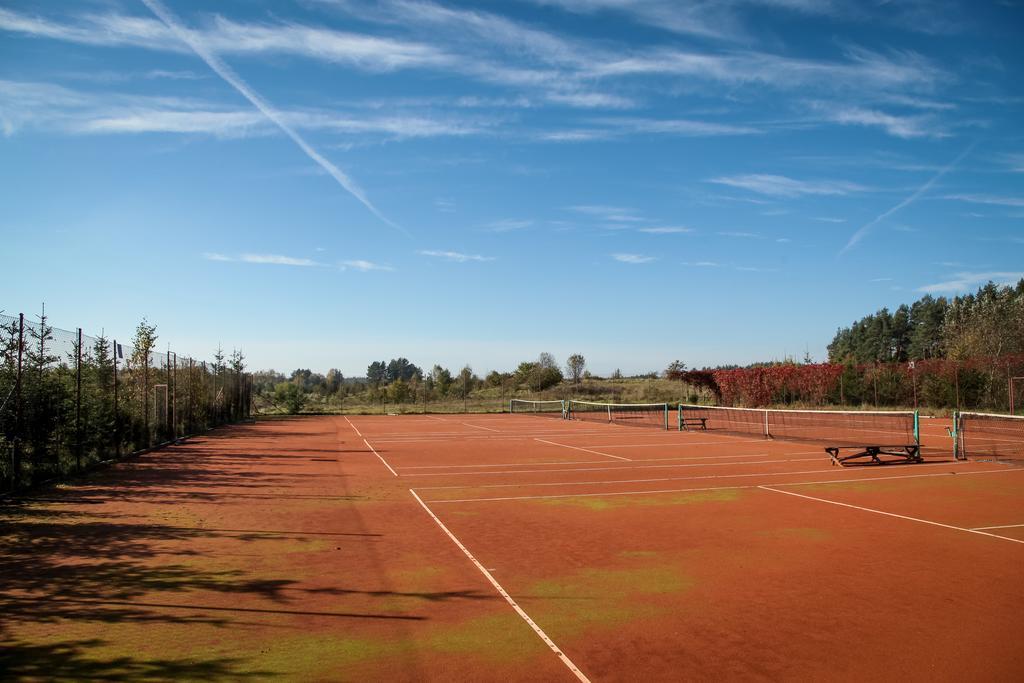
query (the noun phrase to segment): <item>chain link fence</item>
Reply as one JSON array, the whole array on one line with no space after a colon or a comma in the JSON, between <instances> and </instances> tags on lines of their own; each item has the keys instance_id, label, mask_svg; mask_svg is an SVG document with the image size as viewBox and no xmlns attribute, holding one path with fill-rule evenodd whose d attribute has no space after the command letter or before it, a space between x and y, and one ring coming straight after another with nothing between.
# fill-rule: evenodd
<instances>
[{"instance_id":1,"label":"chain link fence","mask_svg":"<svg viewBox=\"0 0 1024 683\"><path fill-rule=\"evenodd\" d=\"M64 478L98 465L137 453L227 423L250 417L252 377L243 371L240 359L230 368L222 362L209 363L174 353L136 348L105 336L91 336L50 326L44 316L32 322L24 314L0 317L0 491L13 491Z\"/></svg>"}]
</instances>

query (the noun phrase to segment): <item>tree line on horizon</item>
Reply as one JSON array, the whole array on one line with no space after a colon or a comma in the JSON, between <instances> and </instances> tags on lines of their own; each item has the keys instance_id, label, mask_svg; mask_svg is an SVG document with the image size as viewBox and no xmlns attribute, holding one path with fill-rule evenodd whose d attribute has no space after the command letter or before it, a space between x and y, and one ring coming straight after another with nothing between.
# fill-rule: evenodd
<instances>
[{"instance_id":1,"label":"tree line on horizon","mask_svg":"<svg viewBox=\"0 0 1024 683\"><path fill-rule=\"evenodd\" d=\"M828 348L829 361L835 363L886 363L933 359L961 360L983 358L993 358L1024 353L1024 278L1015 285L1002 286L989 282L976 292L952 298L925 296L909 305L901 305L894 311L883 308L856 321L851 326L838 329Z\"/></svg>"}]
</instances>

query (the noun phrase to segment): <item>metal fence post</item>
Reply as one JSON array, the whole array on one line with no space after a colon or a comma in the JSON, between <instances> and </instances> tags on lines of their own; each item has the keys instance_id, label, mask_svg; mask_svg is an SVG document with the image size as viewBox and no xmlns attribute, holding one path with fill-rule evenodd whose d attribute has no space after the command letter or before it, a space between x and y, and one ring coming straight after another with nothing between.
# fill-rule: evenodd
<instances>
[{"instance_id":1,"label":"metal fence post","mask_svg":"<svg viewBox=\"0 0 1024 683\"><path fill-rule=\"evenodd\" d=\"M23 405L23 384L22 380L23 370L24 340L24 313L19 313L17 360L17 366L15 382L15 424L12 454L12 490L18 490L21 481L22 457L22 449L21 445L22 433Z\"/></svg>"},{"instance_id":2,"label":"metal fence post","mask_svg":"<svg viewBox=\"0 0 1024 683\"><path fill-rule=\"evenodd\" d=\"M78 327L77 334L76 361L76 405L75 422L76 444L76 467L79 472L82 468L81 458L82 452L81 410L82 372L82 329Z\"/></svg>"},{"instance_id":3,"label":"metal fence post","mask_svg":"<svg viewBox=\"0 0 1024 683\"><path fill-rule=\"evenodd\" d=\"M172 440L177 440L178 431L177 426L176 395L177 383L176 379L177 361L176 354L174 354L171 372L171 436ZM169 358L171 353L168 349Z\"/></svg>"},{"instance_id":4,"label":"metal fence post","mask_svg":"<svg viewBox=\"0 0 1024 683\"><path fill-rule=\"evenodd\" d=\"M118 357L120 348L115 339L113 341L113 400L115 453L117 458L121 458L120 420L118 388Z\"/></svg>"}]
</instances>

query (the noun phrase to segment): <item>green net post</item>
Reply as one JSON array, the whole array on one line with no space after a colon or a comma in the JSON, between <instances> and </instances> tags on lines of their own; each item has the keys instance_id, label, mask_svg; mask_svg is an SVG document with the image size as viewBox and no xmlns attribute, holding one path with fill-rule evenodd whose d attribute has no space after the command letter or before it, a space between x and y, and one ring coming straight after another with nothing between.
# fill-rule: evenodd
<instances>
[{"instance_id":1,"label":"green net post","mask_svg":"<svg viewBox=\"0 0 1024 683\"><path fill-rule=\"evenodd\" d=\"M954 410L952 417L952 430L951 434L953 443L953 449L954 459L958 460L962 459L963 454L961 448L959 436L960 426L960 419L959 412Z\"/></svg>"},{"instance_id":2,"label":"green net post","mask_svg":"<svg viewBox=\"0 0 1024 683\"><path fill-rule=\"evenodd\" d=\"M667 402L664 406L664 420L665 430L668 431L669 429L669 416L668 406Z\"/></svg>"},{"instance_id":3,"label":"green net post","mask_svg":"<svg viewBox=\"0 0 1024 683\"><path fill-rule=\"evenodd\" d=\"M914 411L913 428L913 433L915 444L920 445L920 416L918 411Z\"/></svg>"},{"instance_id":4,"label":"green net post","mask_svg":"<svg viewBox=\"0 0 1024 683\"><path fill-rule=\"evenodd\" d=\"M677 425L678 431L683 431L684 427L683 420L683 408L681 404L677 406Z\"/></svg>"}]
</instances>

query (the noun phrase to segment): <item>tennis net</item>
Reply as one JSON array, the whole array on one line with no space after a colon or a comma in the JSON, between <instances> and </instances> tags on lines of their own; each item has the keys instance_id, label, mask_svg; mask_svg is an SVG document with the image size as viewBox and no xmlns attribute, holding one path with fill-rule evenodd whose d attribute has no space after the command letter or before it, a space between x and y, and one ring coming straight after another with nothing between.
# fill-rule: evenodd
<instances>
[{"instance_id":1,"label":"tennis net","mask_svg":"<svg viewBox=\"0 0 1024 683\"><path fill-rule=\"evenodd\" d=\"M633 404L625 404L605 403L570 400L567 414L568 418L585 421L657 428L667 430L669 426L669 408L667 403Z\"/></svg>"},{"instance_id":2,"label":"tennis net","mask_svg":"<svg viewBox=\"0 0 1024 683\"><path fill-rule=\"evenodd\" d=\"M533 400L511 399L509 406L509 412L519 414L528 414L547 417L563 418L565 415L565 409L564 402L560 400Z\"/></svg>"},{"instance_id":3,"label":"tennis net","mask_svg":"<svg viewBox=\"0 0 1024 683\"><path fill-rule=\"evenodd\" d=\"M758 409L688 405L679 405L678 421L680 430L703 429L714 432L745 435L746 434L776 439L818 442L832 446L850 446L873 445L903 446L919 443L918 420L917 413L912 411L831 411Z\"/></svg>"},{"instance_id":4,"label":"tennis net","mask_svg":"<svg viewBox=\"0 0 1024 683\"><path fill-rule=\"evenodd\" d=\"M954 441L957 459L991 459L1011 462L1024 463L1024 416L1019 416L966 412L959 412L954 419L955 430Z\"/></svg>"}]
</instances>

